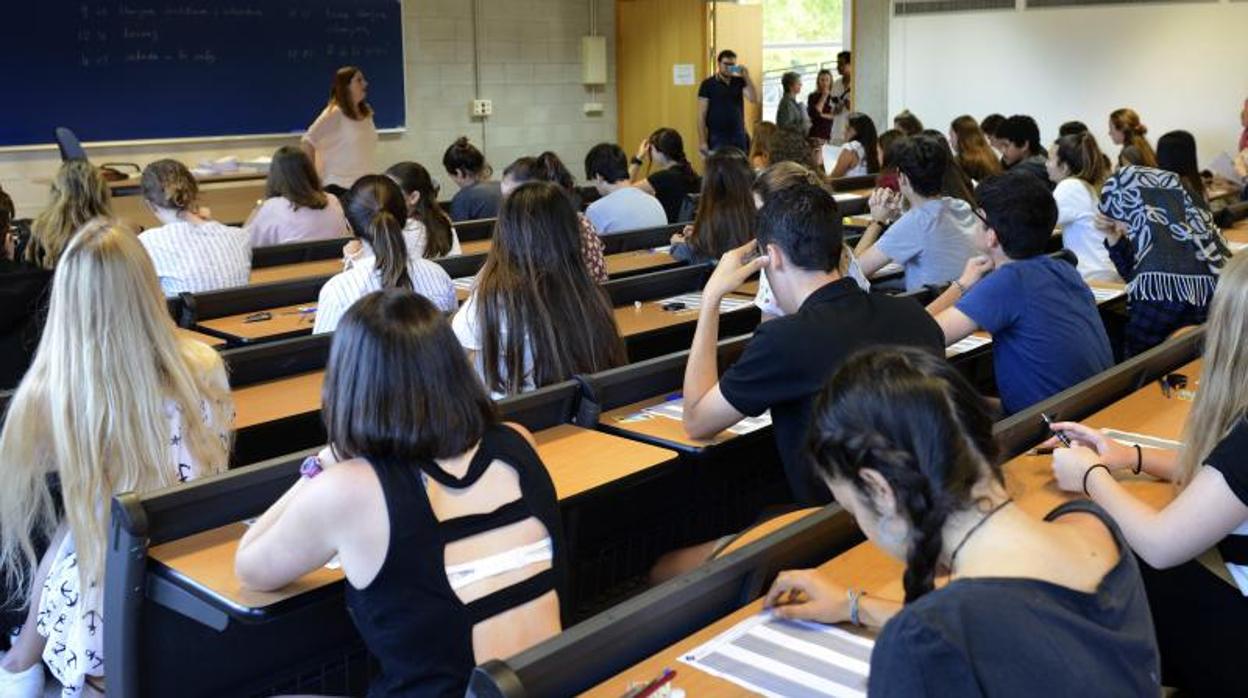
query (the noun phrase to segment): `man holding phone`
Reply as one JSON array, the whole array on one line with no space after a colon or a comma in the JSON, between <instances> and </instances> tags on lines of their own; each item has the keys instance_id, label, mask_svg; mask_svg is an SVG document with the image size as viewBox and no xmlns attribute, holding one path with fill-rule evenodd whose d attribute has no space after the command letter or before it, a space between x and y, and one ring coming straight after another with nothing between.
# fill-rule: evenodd
<instances>
[{"instance_id":1,"label":"man holding phone","mask_svg":"<svg viewBox=\"0 0 1248 698\"><path fill-rule=\"evenodd\" d=\"M749 142L744 120L744 98L755 104L759 103L758 91L746 67L737 63L737 55L732 50L723 50L717 56L717 72L702 82L698 90L699 106L699 151L704 157L721 146L733 146L748 152Z\"/></svg>"}]
</instances>

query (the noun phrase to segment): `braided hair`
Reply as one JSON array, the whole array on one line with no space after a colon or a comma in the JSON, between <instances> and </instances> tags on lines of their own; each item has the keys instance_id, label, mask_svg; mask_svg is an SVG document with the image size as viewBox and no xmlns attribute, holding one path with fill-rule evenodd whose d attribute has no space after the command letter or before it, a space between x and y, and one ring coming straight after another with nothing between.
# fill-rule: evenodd
<instances>
[{"instance_id":1,"label":"braided hair","mask_svg":"<svg viewBox=\"0 0 1248 698\"><path fill-rule=\"evenodd\" d=\"M845 481L864 493L868 487L860 471L872 468L889 483L896 497L898 510L911 526L903 581L907 604L932 591L943 545L942 530L950 514L973 507L971 491L985 476L1003 484L990 414L984 400L963 377L942 358L917 349L897 348L863 350L850 358L828 383L816 402L810 444L816 469L825 479Z\"/></svg>"}]
</instances>

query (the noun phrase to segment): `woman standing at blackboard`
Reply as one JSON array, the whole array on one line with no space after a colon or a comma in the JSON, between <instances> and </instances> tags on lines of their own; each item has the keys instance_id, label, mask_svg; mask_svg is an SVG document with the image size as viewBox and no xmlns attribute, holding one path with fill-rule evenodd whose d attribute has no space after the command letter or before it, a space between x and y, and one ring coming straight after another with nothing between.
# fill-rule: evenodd
<instances>
[{"instance_id":1,"label":"woman standing at blackboard","mask_svg":"<svg viewBox=\"0 0 1248 698\"><path fill-rule=\"evenodd\" d=\"M327 191L340 197L360 177L377 172L375 153L378 137L373 118L373 111L366 101L368 84L361 70L354 66L345 66L336 71L328 104L303 136L301 143L304 150L317 166Z\"/></svg>"}]
</instances>

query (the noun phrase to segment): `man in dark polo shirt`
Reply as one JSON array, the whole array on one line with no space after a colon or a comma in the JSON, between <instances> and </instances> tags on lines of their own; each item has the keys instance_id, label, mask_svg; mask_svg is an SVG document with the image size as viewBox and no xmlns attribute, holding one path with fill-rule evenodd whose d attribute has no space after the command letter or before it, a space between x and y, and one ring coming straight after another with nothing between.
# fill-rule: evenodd
<instances>
[{"instance_id":1,"label":"man in dark polo shirt","mask_svg":"<svg viewBox=\"0 0 1248 698\"><path fill-rule=\"evenodd\" d=\"M819 187L804 183L774 194L757 216L757 240L724 254L704 289L700 314L685 374L683 422L687 433L694 438L707 438L736 423L746 415L757 416L770 408L777 445L795 501L810 506L832 501L830 490L816 475L804 448L816 393L847 357L857 350L874 345L899 345L923 348L944 357L944 338L939 326L915 300L862 292L854 280L837 273L842 252L842 218L832 194ZM785 316L760 325L741 357L718 379L716 346L720 300L761 268L766 274L776 300ZM763 255L750 260L756 249Z\"/></svg>"},{"instance_id":2,"label":"man in dark polo shirt","mask_svg":"<svg viewBox=\"0 0 1248 698\"><path fill-rule=\"evenodd\" d=\"M699 151L704 157L712 151L724 146L734 146L748 153L749 141L745 126L743 97L757 104L759 100L758 91L746 67L738 64L736 54L730 50L723 50L717 56L717 72L702 82L698 90L699 106Z\"/></svg>"}]
</instances>

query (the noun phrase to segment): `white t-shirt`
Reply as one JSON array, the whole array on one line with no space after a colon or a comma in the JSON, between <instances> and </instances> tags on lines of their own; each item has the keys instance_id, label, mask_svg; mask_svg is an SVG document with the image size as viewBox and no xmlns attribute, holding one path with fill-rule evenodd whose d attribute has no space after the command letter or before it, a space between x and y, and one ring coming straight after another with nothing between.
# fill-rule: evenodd
<instances>
[{"instance_id":1,"label":"white t-shirt","mask_svg":"<svg viewBox=\"0 0 1248 698\"><path fill-rule=\"evenodd\" d=\"M324 184L350 188L359 177L378 172L376 164L376 150L378 136L372 115L360 120L349 119L335 104L325 108L304 134L302 140L311 144L316 150Z\"/></svg>"},{"instance_id":2,"label":"white t-shirt","mask_svg":"<svg viewBox=\"0 0 1248 698\"><path fill-rule=\"evenodd\" d=\"M353 303L369 293L382 290L381 272L376 268L375 259L368 249L369 255L353 261L348 269L330 278L320 290L313 333L318 334L333 331L345 313ZM453 312L458 305L452 280L442 266L409 254L407 272L415 292L427 298L442 312Z\"/></svg>"},{"instance_id":3,"label":"white t-shirt","mask_svg":"<svg viewBox=\"0 0 1248 698\"><path fill-rule=\"evenodd\" d=\"M858 162L843 175L845 177L853 177L864 176L868 174L868 165L863 145L856 140L845 143L843 149L855 153Z\"/></svg>"},{"instance_id":4,"label":"white t-shirt","mask_svg":"<svg viewBox=\"0 0 1248 698\"><path fill-rule=\"evenodd\" d=\"M479 377L485 383L485 374L482 350L484 346L478 313L478 296L475 290L452 319L452 328L457 338L464 349L475 353L474 364ZM525 374L522 387L522 392L532 391L536 388L534 376L533 359L531 343L525 338L523 364ZM500 346L506 346L508 334L506 318L500 320ZM506 393L497 391L487 385L493 399L499 399L506 397ZM503 363L504 372L503 377L504 381L508 380Z\"/></svg>"},{"instance_id":5,"label":"white t-shirt","mask_svg":"<svg viewBox=\"0 0 1248 698\"><path fill-rule=\"evenodd\" d=\"M200 224L180 221L144 231L138 238L152 259L163 293L170 298L184 292L198 293L246 285L249 280L251 265L251 249L248 233L239 228L224 225L215 221L207 221Z\"/></svg>"},{"instance_id":6,"label":"white t-shirt","mask_svg":"<svg viewBox=\"0 0 1248 698\"><path fill-rule=\"evenodd\" d=\"M1078 259L1078 270L1085 280L1122 282L1110 258L1104 243L1106 235L1096 228L1097 199L1090 185L1076 177L1067 177L1058 183L1053 192L1058 208L1058 224L1062 229L1063 246L1075 253Z\"/></svg>"},{"instance_id":7,"label":"white t-shirt","mask_svg":"<svg viewBox=\"0 0 1248 698\"><path fill-rule=\"evenodd\" d=\"M636 187L628 186L616 190L595 201L587 207L585 214L601 235L665 226L668 225L667 215L657 198Z\"/></svg>"},{"instance_id":8,"label":"white t-shirt","mask_svg":"<svg viewBox=\"0 0 1248 698\"><path fill-rule=\"evenodd\" d=\"M846 103L843 110L834 116L830 132L830 143L838 145L844 142L848 121L851 111ZM830 93L833 98L840 99L846 96L850 90L844 84L843 78L837 77L834 82L832 87Z\"/></svg>"},{"instance_id":9,"label":"white t-shirt","mask_svg":"<svg viewBox=\"0 0 1248 698\"><path fill-rule=\"evenodd\" d=\"M414 218L408 218L403 231L404 240L410 256L423 257L427 243L427 229L423 222ZM452 238L450 251L445 256L453 256L462 255L462 249L456 231L452 226L451 230Z\"/></svg>"},{"instance_id":10,"label":"white t-shirt","mask_svg":"<svg viewBox=\"0 0 1248 698\"><path fill-rule=\"evenodd\" d=\"M327 196L327 205L320 210L302 206L296 209L290 201L282 197L273 197L266 200L258 207L244 227L248 233L252 247L259 247L304 241L349 237L351 233L338 198L334 196Z\"/></svg>"}]
</instances>

